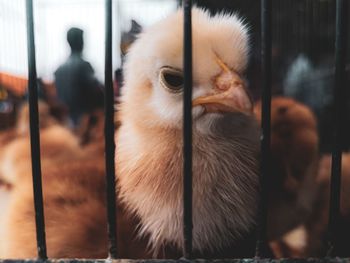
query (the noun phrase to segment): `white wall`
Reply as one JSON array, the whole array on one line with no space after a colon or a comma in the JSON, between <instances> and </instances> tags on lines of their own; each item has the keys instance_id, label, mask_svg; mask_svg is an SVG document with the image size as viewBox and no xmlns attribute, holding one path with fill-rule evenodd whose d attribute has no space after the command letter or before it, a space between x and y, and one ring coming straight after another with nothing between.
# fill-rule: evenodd
<instances>
[{"instance_id":1,"label":"white wall","mask_svg":"<svg viewBox=\"0 0 350 263\"><path fill-rule=\"evenodd\" d=\"M12 73L22 75L27 74L27 60L26 33L25 2L22 0L0 0L0 71L4 71Z\"/></svg>"},{"instance_id":2,"label":"white wall","mask_svg":"<svg viewBox=\"0 0 350 263\"><path fill-rule=\"evenodd\" d=\"M37 68L38 75L48 80L52 80L54 70L64 61L69 54L69 49L66 39L66 31L72 26L76 26L84 29L84 37L85 43L84 56L93 66L99 79L102 81L104 72L104 34L105 30L104 25L105 20L104 11L104 0L34 0L34 14ZM27 62L25 0L0 0L0 71L26 76L27 74ZM142 25L146 26L158 20L166 15L176 9L176 0L113 0L113 7L114 26L113 47L114 51L113 60L114 69L118 67L120 62L119 49L119 42L120 30L126 29L130 26L129 22L131 18L135 19Z\"/></svg>"}]
</instances>

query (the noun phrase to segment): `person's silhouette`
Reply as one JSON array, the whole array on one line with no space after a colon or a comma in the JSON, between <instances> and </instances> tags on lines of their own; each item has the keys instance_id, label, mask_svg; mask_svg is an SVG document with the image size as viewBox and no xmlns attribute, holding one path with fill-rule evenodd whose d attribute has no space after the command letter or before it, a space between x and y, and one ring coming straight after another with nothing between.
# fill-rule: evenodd
<instances>
[{"instance_id":1,"label":"person's silhouette","mask_svg":"<svg viewBox=\"0 0 350 263\"><path fill-rule=\"evenodd\" d=\"M68 107L70 119L75 128L78 124L83 113L88 113L103 103L102 86L94 76L94 71L89 62L85 61L82 57L82 53L84 45L83 36L83 30L73 27L67 31L67 40L71 48L71 54L65 63L58 68L55 72L55 83L59 100Z\"/></svg>"}]
</instances>

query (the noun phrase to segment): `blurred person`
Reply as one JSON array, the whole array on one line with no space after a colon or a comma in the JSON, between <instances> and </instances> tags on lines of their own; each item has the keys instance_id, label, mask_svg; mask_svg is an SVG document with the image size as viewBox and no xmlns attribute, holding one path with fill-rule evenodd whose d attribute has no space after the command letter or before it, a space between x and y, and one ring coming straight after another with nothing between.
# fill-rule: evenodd
<instances>
[{"instance_id":1,"label":"blurred person","mask_svg":"<svg viewBox=\"0 0 350 263\"><path fill-rule=\"evenodd\" d=\"M68 106L70 125L74 128L78 127L82 114L89 113L103 104L102 86L94 75L94 71L90 63L86 61L82 58L82 54L84 45L83 36L83 30L73 27L67 31L67 40L71 49L71 53L66 62L55 71L55 83L57 91L57 95L61 102Z\"/></svg>"}]
</instances>

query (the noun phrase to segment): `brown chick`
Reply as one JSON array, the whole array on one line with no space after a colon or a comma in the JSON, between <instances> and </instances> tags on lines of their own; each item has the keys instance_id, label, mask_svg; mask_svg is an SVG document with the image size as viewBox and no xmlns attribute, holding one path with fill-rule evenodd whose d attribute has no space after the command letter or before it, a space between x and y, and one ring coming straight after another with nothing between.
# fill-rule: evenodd
<instances>
[{"instance_id":1,"label":"brown chick","mask_svg":"<svg viewBox=\"0 0 350 263\"><path fill-rule=\"evenodd\" d=\"M213 17L203 10L193 9L192 15L193 41L193 150L193 240L194 256L218 258L252 256L254 252L254 233L258 199L259 129L252 113L252 105L242 78L247 64L248 44L247 30L239 19L235 16L219 14ZM164 258L180 257L183 239L182 224L182 146L183 69L182 65L183 25L182 13L178 12L146 30L134 43L129 52L125 64L125 84L122 90L119 118L121 125L116 135L116 173L118 178L119 198L125 208L125 214L134 215L140 222L137 235L146 239L152 256ZM132 253L122 257L135 257Z\"/></svg>"},{"instance_id":2,"label":"brown chick","mask_svg":"<svg viewBox=\"0 0 350 263\"><path fill-rule=\"evenodd\" d=\"M0 157L0 177L8 183L15 184L14 180L22 175L22 172L32 171L29 161L31 160L29 133L29 107L27 103L21 107L16 125L15 138L9 142L3 147L1 156ZM68 130L56 122L49 112L49 108L45 103L41 102L39 104L39 120L41 147L41 156L44 161L49 161L52 159L57 159L68 154L73 155L79 154L79 146L78 139Z\"/></svg>"},{"instance_id":3,"label":"brown chick","mask_svg":"<svg viewBox=\"0 0 350 263\"><path fill-rule=\"evenodd\" d=\"M313 208L313 212L308 224L308 232L310 236L310 251L311 255L321 257L325 255L327 248L327 232L329 216L330 189L331 169L332 158L330 154L322 156L320 161L317 180L317 184L313 187L317 189L317 199ZM335 238L338 240L335 252L337 256L344 257L350 256L350 246L348 240L350 233L350 164L350 153L342 153L342 164L341 171L342 175L341 182L340 211L340 217L338 223L338 232Z\"/></svg>"},{"instance_id":4,"label":"brown chick","mask_svg":"<svg viewBox=\"0 0 350 263\"><path fill-rule=\"evenodd\" d=\"M28 156L29 151L23 151L15 152L21 148L14 147L16 140L20 140L24 137L26 137L28 142L29 130L29 108L28 104L23 104L19 111L16 126L7 130L0 132L0 149L1 147L0 156L0 209L4 208L8 205L9 195L9 190L11 190L13 183L12 169L16 166L20 166L19 163L14 163L14 165L10 165L8 161L11 157L8 154L20 157L23 154ZM49 109L47 105L43 102L39 102L39 114L41 119L40 126L41 128L47 127L50 123L54 123L54 121L49 115Z\"/></svg>"},{"instance_id":5,"label":"brown chick","mask_svg":"<svg viewBox=\"0 0 350 263\"><path fill-rule=\"evenodd\" d=\"M29 111L30 113L29 105L28 103L24 103L19 110L17 119L16 124L16 128L17 136L25 135L26 137L29 133ZM50 107L46 103L42 101L38 101L39 129L45 128L57 123L56 119L50 114Z\"/></svg>"},{"instance_id":6,"label":"brown chick","mask_svg":"<svg viewBox=\"0 0 350 263\"><path fill-rule=\"evenodd\" d=\"M56 258L71 258L75 257L84 258L105 258L107 254L105 197L104 192L105 188L103 162L96 162L96 158L68 158L64 160L56 160L48 164L43 161L43 190L47 248L49 257ZM36 248L33 193L31 185L31 173L27 171L25 180L23 180L14 187L11 193L9 206L3 213L3 220L1 225L0 258L36 258Z\"/></svg>"},{"instance_id":7,"label":"brown chick","mask_svg":"<svg viewBox=\"0 0 350 263\"><path fill-rule=\"evenodd\" d=\"M269 196L268 203L268 237L271 241L271 245L276 257L300 257L304 256L307 243L307 236L304 224L311 212L313 201L315 197L315 192L309 189L315 182L317 172L318 156L318 142L317 123L314 115L308 107L289 98L281 97L273 97L271 104L271 165L272 172L269 178L268 189ZM261 120L261 102L258 102L255 107L255 113L260 122Z\"/></svg>"},{"instance_id":8,"label":"brown chick","mask_svg":"<svg viewBox=\"0 0 350 263\"><path fill-rule=\"evenodd\" d=\"M46 126L41 125L40 133L41 143L41 156L45 215L48 252L49 257L86 257L90 256L96 258L107 256L106 241L106 228L104 194L104 168L103 155L93 156L88 155L80 148L78 139L68 130L59 124L53 123ZM29 134L24 129L20 129L22 135L8 144L4 149L0 167L3 178L13 186L9 194L7 202L2 208L0 230L1 234L0 243L0 258L36 258L35 223L32 182ZM24 112L19 121L18 127L28 127L28 118ZM40 112L41 123L46 122L45 111L40 107ZM96 243L102 246L96 249Z\"/></svg>"},{"instance_id":9,"label":"brown chick","mask_svg":"<svg viewBox=\"0 0 350 263\"><path fill-rule=\"evenodd\" d=\"M42 158L42 174L46 238L48 255L51 258L107 258L107 236L106 217L104 157L102 153L100 144L90 144L83 148L79 148L77 138L68 136L73 136L68 130L64 131L54 126L41 130L41 144L43 153ZM35 221L32 184L28 138L21 138L10 148L25 151L21 156L12 155L8 156L12 168L11 172L13 188L10 192L8 203L2 207L0 227L0 258L36 258ZM126 216L122 213L123 208L119 206L118 221L118 239L119 251L125 254L131 254L140 259L147 251L147 242L139 240L130 249L128 244L133 243L135 237L134 233L138 222L134 218ZM52 134L56 139L63 135L62 140L52 140ZM74 144L68 143L74 139ZM21 163L15 168L15 163Z\"/></svg>"},{"instance_id":10,"label":"brown chick","mask_svg":"<svg viewBox=\"0 0 350 263\"><path fill-rule=\"evenodd\" d=\"M17 137L17 133L15 128L10 128L0 132L0 148L2 149L6 148L7 145ZM10 187L11 189L11 184L7 182L4 179L0 170L0 195L2 194L1 191L7 191ZM4 150L0 151L0 161L3 157L3 151Z\"/></svg>"},{"instance_id":11,"label":"brown chick","mask_svg":"<svg viewBox=\"0 0 350 263\"><path fill-rule=\"evenodd\" d=\"M4 185L11 188L11 181L10 177L11 172L6 172L6 169L8 169L6 161L9 149L13 147L15 140L25 137L28 138L29 134L29 107L28 103L24 103L19 109L15 127L1 132L0 135L0 144L2 151L0 151L0 161L2 164L0 168L0 185ZM44 128L56 123L54 119L50 116L49 109L48 105L46 103L39 101L38 106L38 113L40 117L40 122L39 124L40 128ZM14 154L20 156L24 152L20 151ZM29 151L25 151L26 156Z\"/></svg>"},{"instance_id":12,"label":"brown chick","mask_svg":"<svg viewBox=\"0 0 350 263\"><path fill-rule=\"evenodd\" d=\"M29 133L29 103L24 103L19 109L15 127L7 129L3 131L0 131L0 144L1 148L4 148L6 144L10 143L15 139L22 136L27 136ZM40 117L39 127L44 128L56 123L55 119L50 115L50 111L48 105L40 100L38 103L38 113Z\"/></svg>"}]
</instances>

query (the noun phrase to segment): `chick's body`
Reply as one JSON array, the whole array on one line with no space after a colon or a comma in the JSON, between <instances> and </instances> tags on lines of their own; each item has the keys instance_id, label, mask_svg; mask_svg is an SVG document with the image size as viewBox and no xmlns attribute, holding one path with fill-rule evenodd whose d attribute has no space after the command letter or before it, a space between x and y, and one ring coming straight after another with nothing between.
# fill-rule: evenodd
<instances>
[{"instance_id":1,"label":"chick's body","mask_svg":"<svg viewBox=\"0 0 350 263\"><path fill-rule=\"evenodd\" d=\"M116 165L120 199L126 208L126 213L136 214L140 221L140 229L139 236L146 236L149 240L149 246L156 256L164 247L171 247L175 250L181 251L183 239L182 228L182 104L182 87L174 89L169 76L163 74L164 70L173 69L182 77L182 13L178 12L145 31L133 45L127 57L125 71L125 81L118 117L122 125L116 134ZM218 102L212 108L205 104L193 107L193 243L195 256L225 257L242 255L238 248L254 229L258 186L259 130L255 120L249 112L229 111L210 112L222 102ZM196 9L192 10L193 47L193 100L215 94L219 88L214 80L224 73L216 61L220 60L229 70L241 75L246 67L248 47L246 29L236 16L220 15L213 17L201 10Z\"/></svg>"}]
</instances>

